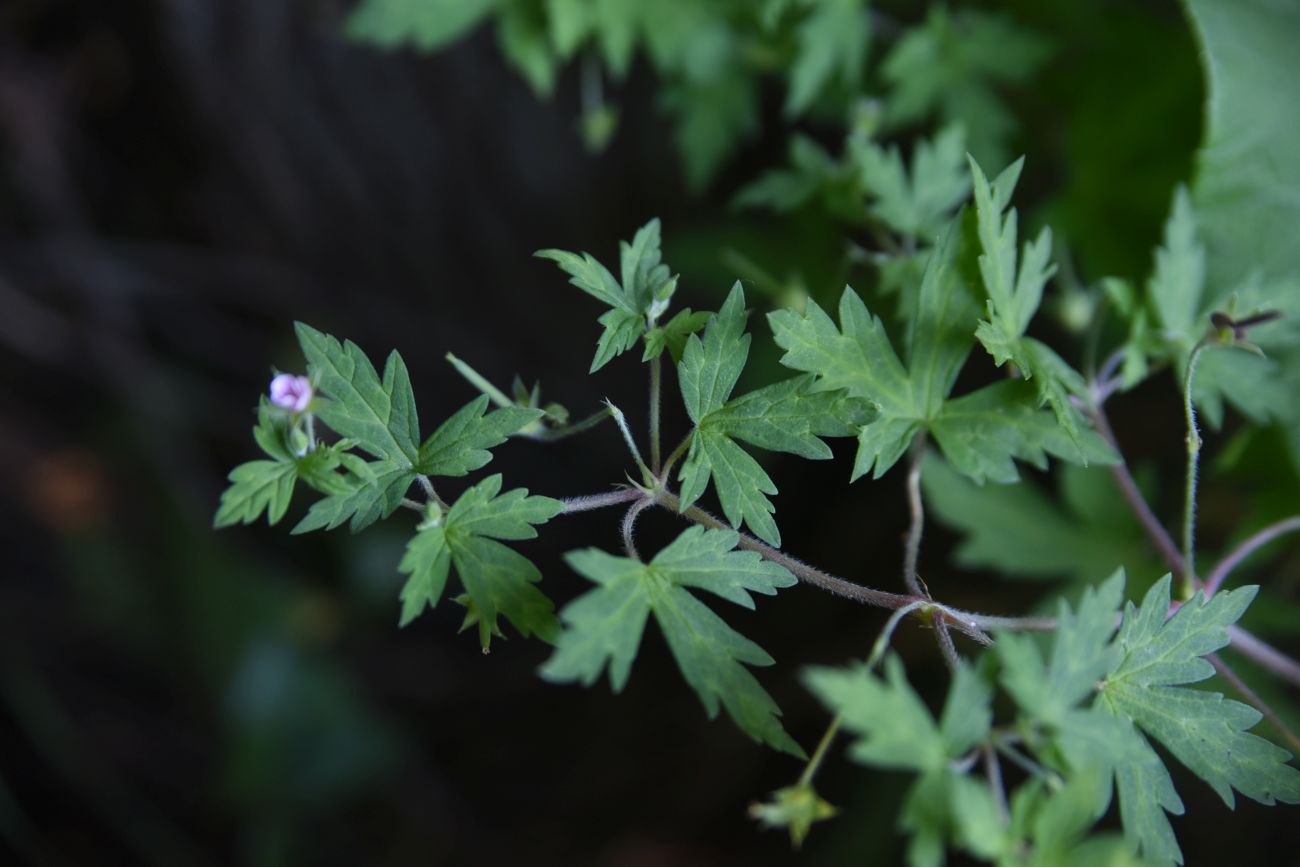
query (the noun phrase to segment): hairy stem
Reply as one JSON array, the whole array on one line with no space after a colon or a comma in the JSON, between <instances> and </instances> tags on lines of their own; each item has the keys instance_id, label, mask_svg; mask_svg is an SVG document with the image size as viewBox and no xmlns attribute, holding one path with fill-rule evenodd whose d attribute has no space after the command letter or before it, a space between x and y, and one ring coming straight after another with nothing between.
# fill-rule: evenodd
<instances>
[{"instance_id":1,"label":"hairy stem","mask_svg":"<svg viewBox=\"0 0 1300 867\"><path fill-rule=\"evenodd\" d=\"M656 356L650 360L649 426L651 461L651 469L657 477L661 466L660 419L661 410L660 399L662 373L661 366L661 356Z\"/></svg>"},{"instance_id":2,"label":"hairy stem","mask_svg":"<svg viewBox=\"0 0 1300 867\"><path fill-rule=\"evenodd\" d=\"M1172 571L1183 575L1186 571L1185 562L1172 538L1152 511L1137 486L1122 455L1105 413L1098 405L1084 408L1096 430L1121 457L1121 461L1108 467L1125 501L1138 519L1150 540Z\"/></svg>"},{"instance_id":3,"label":"hairy stem","mask_svg":"<svg viewBox=\"0 0 1300 867\"><path fill-rule=\"evenodd\" d=\"M567 514L598 509L626 503L646 498L645 492L637 488L630 488L599 494L562 498L563 509L560 514Z\"/></svg>"},{"instance_id":4,"label":"hairy stem","mask_svg":"<svg viewBox=\"0 0 1300 867\"><path fill-rule=\"evenodd\" d=\"M636 521L641 512L653 504L653 500L646 498L634 502L625 513L621 526L621 532L625 551L628 557L640 563L641 559L634 542L634 530Z\"/></svg>"},{"instance_id":5,"label":"hairy stem","mask_svg":"<svg viewBox=\"0 0 1300 867\"><path fill-rule=\"evenodd\" d=\"M1199 455L1202 443L1197 426L1195 408L1192 396L1195 369L1201 355L1209 345L1203 337L1194 347L1189 358L1183 385L1184 411L1187 429L1186 440L1186 450L1187 454L1182 538L1183 570L1183 598L1190 599L1200 584L1195 572L1195 554L1194 545L1197 481Z\"/></svg>"},{"instance_id":6,"label":"hairy stem","mask_svg":"<svg viewBox=\"0 0 1300 867\"><path fill-rule=\"evenodd\" d=\"M611 402L605 401L622 435L629 452L634 459L638 467L647 478L652 478L648 468L643 460L633 436L628 426L623 412Z\"/></svg>"},{"instance_id":7,"label":"hairy stem","mask_svg":"<svg viewBox=\"0 0 1300 867\"><path fill-rule=\"evenodd\" d=\"M891 609L901 608L917 600L913 597L881 591L854 583L822 571L744 533L740 533L739 547L753 551L785 568L801 580L826 591L873 606ZM733 530L728 524L695 505L681 512L679 498L672 492L662 489L656 495L657 501L666 508L678 512L687 519L711 529Z\"/></svg>"},{"instance_id":8,"label":"hairy stem","mask_svg":"<svg viewBox=\"0 0 1300 867\"><path fill-rule=\"evenodd\" d=\"M906 538L903 576L905 585L912 594L918 596L930 596L919 584L917 570L920 546L924 525L924 511L920 486L922 461L924 456L926 435L924 430L913 440L906 485L910 516L910 523Z\"/></svg>"},{"instance_id":9,"label":"hairy stem","mask_svg":"<svg viewBox=\"0 0 1300 867\"><path fill-rule=\"evenodd\" d=\"M1279 537L1292 532L1300 531L1300 514L1277 522L1262 529L1244 541L1218 563L1205 579L1204 590L1206 597L1212 596L1220 587L1229 574L1247 557L1258 549Z\"/></svg>"},{"instance_id":10,"label":"hairy stem","mask_svg":"<svg viewBox=\"0 0 1300 867\"><path fill-rule=\"evenodd\" d=\"M1275 729L1291 746L1293 750L1300 752L1300 740L1262 698L1256 693L1216 654L1211 654L1206 657L1222 677L1229 682L1245 701L1261 713Z\"/></svg>"},{"instance_id":11,"label":"hairy stem","mask_svg":"<svg viewBox=\"0 0 1300 867\"><path fill-rule=\"evenodd\" d=\"M920 608L912 613L923 614L926 609L936 612L944 624L985 645L993 643L983 628L1023 629L1036 631L1055 628L1055 620L1040 618L1023 618L988 616L961 610L924 597L896 594L857 584L807 564L742 532L739 536L738 547L753 551L785 568L802 581L826 591L871 606L895 610L917 603ZM731 526L700 508L692 506L684 511L680 511L680 499L670 491L661 487L654 495L657 503L706 528L732 530Z\"/></svg>"},{"instance_id":12,"label":"hairy stem","mask_svg":"<svg viewBox=\"0 0 1300 867\"><path fill-rule=\"evenodd\" d=\"M942 653L943 658L951 671L955 672L960 664L960 658L950 633L947 619L941 616L934 616L932 620L936 641Z\"/></svg>"}]
</instances>

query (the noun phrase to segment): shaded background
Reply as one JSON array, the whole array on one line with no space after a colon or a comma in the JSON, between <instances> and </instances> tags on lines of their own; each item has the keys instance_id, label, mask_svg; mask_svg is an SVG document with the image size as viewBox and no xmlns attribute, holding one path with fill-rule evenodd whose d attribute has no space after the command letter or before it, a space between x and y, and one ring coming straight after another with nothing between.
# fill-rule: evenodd
<instances>
[{"instance_id":1,"label":"shaded background","mask_svg":"<svg viewBox=\"0 0 1300 867\"><path fill-rule=\"evenodd\" d=\"M297 318L356 341L374 357L401 349L428 429L474 395L441 359L451 350L503 385L517 372L581 416L609 396L643 424L644 374L626 357L588 380L597 309L530 251L546 246L590 250L603 260L650 215L664 219L666 260L683 275L680 304L714 308L736 275L720 251L731 248L822 297L853 277L842 230L810 214L796 226L729 209L736 187L785 154L780 88L765 94L763 131L703 194L687 195L648 71L638 65L619 93L623 123L608 153L588 156L576 135L577 82L566 76L553 103L539 103L503 64L486 32L432 58L353 47L339 36L345 3L277 0L11 0L0 7L0 525L7 555L0 586L0 846L22 864L598 863L611 865L896 862L902 853L891 827L904 780L830 760L820 788L845 814L814 833L801 854L745 818L745 805L798 775L794 762L751 744L724 719L709 724L652 629L625 694L544 685L534 674L547 648L514 638L484 656L450 603L398 631L396 564L409 527L402 515L361 535L289 537L283 528L208 529L226 471L253 455L251 409L273 368L301 369L290 323ZM1031 93L1009 94L1024 123L1025 201L1072 239L1080 278L1144 273L1174 183L1189 176L1203 96L1191 37L1174 3L1111 4L1105 14L1021 3L1024 18L1057 42L1057 55ZM770 459L788 549L840 574L890 588L901 559L901 476L848 489L843 445L833 466ZM799 666L862 657L884 620L881 614L798 587L753 613L722 612L779 660L763 677L798 741L814 744L827 719L797 682ZM504 445L493 463L512 482L555 497L603 491L628 468L616 432L605 426L575 442ZM583 544L616 546L617 512L558 518L527 548L560 604L583 590L559 555ZM1022 611L1026 591L946 569L951 537L932 527L922 571L954 604ZM1182 458L1142 420L1155 410L1179 413L1172 389L1154 388L1116 406L1116 426L1133 457L1175 467ZM1203 784L1178 778L1194 822L1175 822L1185 850L1211 864L1229 814ZM930 637L909 628L898 639L917 684L944 682ZM1272 814L1246 801L1233 819L1234 834L1283 835ZM761 325L750 373L758 381L776 365ZM644 518L647 550L678 529L669 515ZM665 417L670 442L687 429L674 408ZM810 129L836 148L840 127Z\"/></svg>"}]
</instances>

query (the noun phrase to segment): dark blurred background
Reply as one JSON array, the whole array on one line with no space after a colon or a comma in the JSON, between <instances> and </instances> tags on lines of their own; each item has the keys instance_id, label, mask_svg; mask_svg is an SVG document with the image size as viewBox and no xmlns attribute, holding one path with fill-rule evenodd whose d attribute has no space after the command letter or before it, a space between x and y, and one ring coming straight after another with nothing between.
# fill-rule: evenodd
<instances>
[{"instance_id":1,"label":"dark blurred background","mask_svg":"<svg viewBox=\"0 0 1300 867\"><path fill-rule=\"evenodd\" d=\"M573 73L544 104L502 63L487 32L430 58L352 46L339 35L347 4L325 0L8 0L0 6L0 497L0 844L5 860L36 864L673 864L896 863L902 854L891 824L904 780L830 760L820 788L845 814L813 833L802 854L746 819L745 805L795 778L799 765L749 742L725 719L709 723L652 629L624 694L549 686L534 676L547 648L512 637L484 655L450 603L398 631L396 566L410 521L400 516L361 535L288 536L285 526L209 530L226 471L254 455L251 409L275 368L301 370L290 324L297 318L356 341L374 357L398 347L409 364L426 430L474 395L441 358L451 350L503 386L517 373L580 416L609 396L643 424L644 374L628 355L589 380L597 308L530 252L546 246L589 250L604 260L651 215L664 219L667 262L682 275L681 304L714 307L737 274L719 252L730 248L823 296L851 277L842 234L808 219L797 232L727 207L737 187L785 154L780 91L765 94L763 132L703 193L688 196L649 72L638 65L620 92L622 124L609 152L591 157L580 145ZM1174 182L1187 177L1200 126L1201 85L1190 35L1174 4L1112 4L1115 20L1020 4L1039 27L1075 37L1031 94L1014 95L1031 156L1025 198L1078 232L1084 281L1110 271L1142 276ZM900 478L847 488L848 448L831 466L770 460L787 548L839 574L892 588L905 524ZM800 742L814 744L827 719L797 682L799 667L864 656L884 616L799 587L753 612L722 612L779 660L761 675ZM604 491L628 469L616 431L606 426L574 442L504 445L493 463L511 482L554 497ZM524 551L543 568L548 592L561 603L583 590L559 555L583 544L616 547L617 512L558 518ZM1022 611L1025 592L946 567L951 537L933 527L921 570L953 603ZM1203 785L1179 780L1196 822L1177 823L1185 852L1211 845L1227 813ZM944 682L932 641L908 628L898 638L917 684ZM1156 459L1167 447L1118 411L1117 425L1138 459ZM1137 140L1117 143L1109 119L1144 110L1154 121ZM1243 803L1233 828L1270 834L1266 810ZM670 515L645 518L646 549L677 531ZM774 370L775 356L760 324L751 374ZM665 417L670 441L686 430L682 412ZM843 129L811 129L834 146ZM1149 396L1177 412L1172 390Z\"/></svg>"}]
</instances>

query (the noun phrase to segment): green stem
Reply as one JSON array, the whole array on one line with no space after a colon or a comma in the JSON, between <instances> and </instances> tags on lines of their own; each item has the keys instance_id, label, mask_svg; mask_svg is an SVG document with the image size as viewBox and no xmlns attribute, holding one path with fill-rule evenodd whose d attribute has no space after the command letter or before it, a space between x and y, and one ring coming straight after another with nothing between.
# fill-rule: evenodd
<instances>
[{"instance_id":1,"label":"green stem","mask_svg":"<svg viewBox=\"0 0 1300 867\"><path fill-rule=\"evenodd\" d=\"M1186 448L1187 454L1182 542L1183 574L1183 597L1188 600L1194 595L1200 582L1196 576L1194 543L1198 461L1202 443L1197 426L1194 402L1192 396L1195 369L1202 353L1209 345L1203 337L1194 347L1189 358L1183 388L1185 418L1187 427Z\"/></svg>"},{"instance_id":2,"label":"green stem","mask_svg":"<svg viewBox=\"0 0 1300 867\"><path fill-rule=\"evenodd\" d=\"M662 377L661 356L656 355L650 362L649 427L651 459L651 468L655 475L659 475L661 464L660 419L661 410L660 403L661 381Z\"/></svg>"},{"instance_id":3,"label":"green stem","mask_svg":"<svg viewBox=\"0 0 1300 867\"><path fill-rule=\"evenodd\" d=\"M694 431L693 428L669 455L667 459L659 470L657 476L661 485L666 484L670 473L675 465L687 451L690 445Z\"/></svg>"},{"instance_id":4,"label":"green stem","mask_svg":"<svg viewBox=\"0 0 1300 867\"><path fill-rule=\"evenodd\" d=\"M843 716L842 712L836 715L828 726L813 754L797 782L797 786L802 787L810 785L821 765L843 721Z\"/></svg>"},{"instance_id":5,"label":"green stem","mask_svg":"<svg viewBox=\"0 0 1300 867\"><path fill-rule=\"evenodd\" d=\"M919 584L917 570L920 546L924 525L924 511L920 487L921 467L925 449L926 434L923 430L913 441L906 485L910 516L910 522L905 544L905 555L903 573L905 585L913 595L929 597Z\"/></svg>"},{"instance_id":6,"label":"green stem","mask_svg":"<svg viewBox=\"0 0 1300 867\"><path fill-rule=\"evenodd\" d=\"M434 488L428 475L420 474L416 477L427 498L435 503L445 511L449 508L448 504L440 497Z\"/></svg>"},{"instance_id":7,"label":"green stem","mask_svg":"<svg viewBox=\"0 0 1300 867\"><path fill-rule=\"evenodd\" d=\"M511 399L469 365L461 360L449 351L444 358L451 363L458 373L482 393L487 395L494 403L501 407L507 407L516 405Z\"/></svg>"},{"instance_id":8,"label":"green stem","mask_svg":"<svg viewBox=\"0 0 1300 867\"><path fill-rule=\"evenodd\" d=\"M577 422L553 428L538 427L534 431L530 425L516 434L526 438L544 442L557 441L586 431L594 427L607 418L612 416L611 410L607 407Z\"/></svg>"},{"instance_id":9,"label":"green stem","mask_svg":"<svg viewBox=\"0 0 1300 867\"><path fill-rule=\"evenodd\" d=\"M925 605L925 602L918 600L901 607L892 613L874 644L866 663L867 670L875 668L879 663L889 645L892 635L903 618ZM827 751L843 722L843 712L836 715L828 726L819 744L800 777L797 786L807 786L811 783L821 764Z\"/></svg>"}]
</instances>

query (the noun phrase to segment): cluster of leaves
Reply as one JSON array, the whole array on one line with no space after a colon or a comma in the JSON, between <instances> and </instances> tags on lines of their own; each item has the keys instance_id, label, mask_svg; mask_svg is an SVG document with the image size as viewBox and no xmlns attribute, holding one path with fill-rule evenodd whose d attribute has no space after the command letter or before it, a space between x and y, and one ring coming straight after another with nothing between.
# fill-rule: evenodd
<instances>
[{"instance_id":1,"label":"cluster of leaves","mask_svg":"<svg viewBox=\"0 0 1300 867\"><path fill-rule=\"evenodd\" d=\"M659 77L663 105L672 118L688 184L703 186L733 150L758 130L760 81L776 75L786 83L785 114L792 119L814 110L840 114L866 83L872 42L886 35L893 40L870 84L887 99L877 121L894 132L934 118L966 125L973 153L988 161L1003 162L1015 123L997 88L1024 82L1045 60L1050 50L1044 40L1002 16L978 11L951 13L937 7L917 25L907 28L871 9L865 0L668 0L651 4L629 0L365 0L353 11L346 28L353 39L388 48L409 45L428 53L449 46L491 20L503 55L541 98L553 94L561 67L584 56L582 135L590 148L600 150L615 132L620 110L604 98L595 62L614 80L624 80L640 52Z\"/></svg>"},{"instance_id":2,"label":"cluster of leaves","mask_svg":"<svg viewBox=\"0 0 1300 867\"><path fill-rule=\"evenodd\" d=\"M801 313L784 309L768 315L778 345L786 351L781 363L815 375L818 388L842 389L871 403L879 417L861 430L853 479L873 471L877 478L895 464L922 431L933 437L954 469L976 481L1014 482L1018 479L1015 458L1044 467L1047 454L1086 463L1116 460L1108 446L1093 432L1081 428L1067 402L1053 400L1063 377L1078 378L1056 355L1022 333L1038 306L1047 273L1043 270L1042 243L1028 246L1018 277L1012 278L1015 268L1015 219L1001 220L1019 164L1004 172L995 197L976 164L970 163L978 185L983 183L983 195L976 195L983 285L974 286L964 265L972 256L961 218L952 222L929 254L905 335L906 364L900 359L880 318L872 315L858 294L847 287L839 301L840 326L814 302ZM1051 366L1021 368L1021 373L1039 380L1034 394L1015 381L999 382L954 399L949 395L978 335L999 359L1039 352L1054 359ZM986 296L990 321L977 323L977 298ZM1051 403L1054 415L1038 410L1042 403Z\"/></svg>"},{"instance_id":3,"label":"cluster of leaves","mask_svg":"<svg viewBox=\"0 0 1300 867\"><path fill-rule=\"evenodd\" d=\"M354 533L393 514L415 484L431 487L430 477L463 477L491 461L491 449L544 415L541 410L513 405L487 412L488 397L480 396L458 411L421 442L413 391L405 364L395 350L388 358L382 378L359 347L299 323L296 328L311 382L320 394L303 413L292 413L261 401L255 439L272 460L251 461L233 469L214 522L217 527L254 522L265 512L272 526L286 514L297 479L323 494L291 532L300 533L348 525ZM559 502L517 488L500 495L501 477L497 474L468 489L445 511L436 499L429 502L425 521L409 546L400 568L411 576L402 592L402 625L440 600L452 564L466 592L457 600L467 608L466 626L478 622L484 647L499 630L498 615L505 615L524 635L555 636L554 605L533 586L541 575L528 560L498 541L531 538L533 524L542 523L560 511ZM330 445L316 440L308 425L317 417L343 438Z\"/></svg>"},{"instance_id":4,"label":"cluster of leaves","mask_svg":"<svg viewBox=\"0 0 1300 867\"><path fill-rule=\"evenodd\" d=\"M1006 865L1173 864L1183 860L1166 813L1182 814L1183 806L1161 757L1150 746L1153 738L1233 807L1234 791L1264 804L1300 802L1300 772L1288 764L1289 753L1246 731L1260 720L1259 712L1208 690L1187 688L1214 674L1206 655L1229 643L1225 628L1237 621L1258 590L1252 586L1186 602L1170 617L1169 576L1154 585L1138 607L1129 602L1122 612L1123 571L1084 595L1076 611L1061 602L1057 628L1046 648L1034 638L1018 633L999 634L996 647L977 666L959 666L937 721L909 684L896 657L887 658L883 679L865 667L810 669L806 684L857 738L847 750L850 758L867 766L916 773L897 824L910 837L909 860L912 865L939 865L948 846ZM1110 808L1113 792L1117 793L1124 835L1085 835ZM1013 763L1026 777L1006 801L1002 801L1001 761ZM994 726L994 686L1001 686L1015 707L1014 719Z\"/></svg>"},{"instance_id":5,"label":"cluster of leaves","mask_svg":"<svg viewBox=\"0 0 1300 867\"><path fill-rule=\"evenodd\" d=\"M883 103L862 102L838 159L804 136L793 139L790 167L767 173L739 194L740 203L789 212L816 202L877 241L878 278L863 295L845 286L835 319L816 303L766 314L783 363L797 375L735 395L751 350L745 294L737 283L717 312L669 311L679 280L662 260L660 223L653 219L620 246L618 276L589 253L542 250L581 290L604 304L592 373L639 345L657 391L665 354L671 359L691 432L677 452L643 472L636 508L670 504L695 523L646 563L627 539L625 557L592 547L568 553L567 564L594 586L556 614L535 564L506 543L530 539L566 505L488 475L447 503L431 481L479 471L508 437L566 425L567 415L519 385L512 401L455 358L452 363L484 392L422 440L408 372L395 351L380 374L357 346L299 324L298 335L317 397L303 412L260 403L254 437L267 456L234 469L215 518L216 526L284 517L298 479L321 495L293 532L348 526L354 533L408 505L421 515L400 563L402 626L441 601L453 570L464 591L456 597L486 650L503 617L520 633L555 645L541 676L590 686L606 671L615 693L625 686L651 617L710 718L723 711L754 740L795 756L805 755L751 669L774 661L703 602L703 593L752 609L755 598L795 584L799 566L739 530L779 547L772 477L747 446L816 460L833 456L824 437L858 439L850 481L883 475L910 452L933 512L966 535L956 560L1015 576L1074 578L1078 608L1062 603L1049 641L1006 632L976 665L959 664L937 719L907 681L901 662L809 670L805 682L855 738L848 755L864 765L916 773L900 817L913 865L941 864L948 847L1003 865L1181 864L1168 814L1184 809L1154 740L1232 805L1235 791L1263 803L1300 802L1300 776L1284 751L1249 733L1259 713L1194 685L1213 674L1209 660L1256 594L1248 587L1170 606L1169 577L1153 583L1140 606L1124 605L1124 571L1093 587L1122 563L1142 586L1156 573L1133 519L1117 514L1101 465L1121 459L1079 410L1170 367L1180 382L1194 347L1219 326L1225 343L1244 344L1236 314L1275 308L1300 322L1298 248L1271 230L1254 268L1231 190L1263 192L1270 183L1231 160L1236 101L1272 87L1212 60L1211 142L1195 192L1178 191L1149 280L1100 280L1097 340L1115 345L1116 377L1089 381L1031 331L1055 269L1050 229L1022 243L1012 198L1023 160L989 180L976 158L1000 166L1013 124L996 88L1025 80L1046 58L1045 42L995 15L935 9L911 29L887 21L891 43L873 79L866 64L876 21L860 0L769 0L765 3L607 0L362 0L348 25L355 39L436 50L492 19L504 54L541 95L552 92L560 66L585 54L584 90L599 82L598 62L621 80L640 50L658 72L692 182L703 183L757 123L758 75L787 77L786 115L842 111L867 87L886 95ZM1213 425L1221 423L1225 400L1257 422L1283 421L1300 467L1300 331L1290 323L1261 330L1256 353L1211 353L1201 367L1193 397ZM1250 43L1241 31L1271 44L1296 15L1249 2L1242 26L1223 24L1222 0L1188 0L1212 59ZM802 780L755 810L764 823L787 826L796 840L834 810L810 787L820 750ZM1283 194L1266 196L1272 220L1295 218L1300 162L1277 153ZM935 120L945 124L935 137L916 140L909 163L876 135ZM1007 378L953 394L978 344ZM584 131L593 144L612 133L618 110L598 98L585 106ZM1046 469L1049 455L1060 459L1057 498L1021 478L1018 462ZM1089 834L1116 800L1124 834ZM711 484L729 529L697 508ZM994 694L1002 689L1011 718L994 724ZM944 606L916 597L920 615L940 616ZM317 419L341 437L330 444L316 438ZM897 301L888 321L876 313L889 294Z\"/></svg>"}]
</instances>

